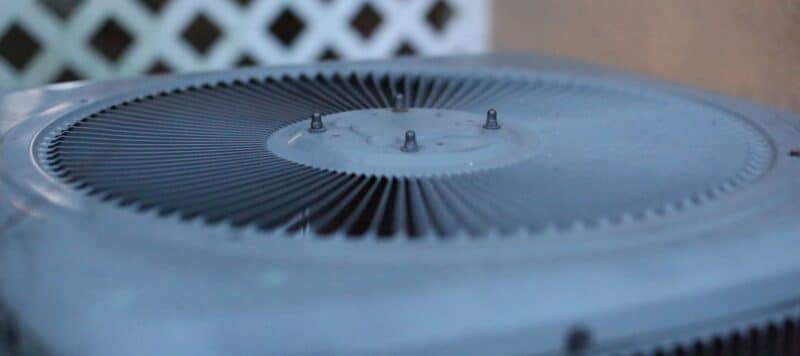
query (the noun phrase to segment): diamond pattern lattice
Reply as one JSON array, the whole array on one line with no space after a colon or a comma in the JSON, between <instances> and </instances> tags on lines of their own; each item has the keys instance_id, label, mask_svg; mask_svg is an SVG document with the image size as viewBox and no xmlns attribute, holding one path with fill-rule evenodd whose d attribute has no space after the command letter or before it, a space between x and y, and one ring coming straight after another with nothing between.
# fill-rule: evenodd
<instances>
[{"instance_id":1,"label":"diamond pattern lattice","mask_svg":"<svg viewBox=\"0 0 800 356\"><path fill-rule=\"evenodd\" d=\"M260 64L277 65L341 59L372 59L409 55L434 55L481 52L487 47L487 0L131 0L0 0L0 89L23 88L56 81L136 76L146 74L219 69Z\"/></svg>"}]
</instances>

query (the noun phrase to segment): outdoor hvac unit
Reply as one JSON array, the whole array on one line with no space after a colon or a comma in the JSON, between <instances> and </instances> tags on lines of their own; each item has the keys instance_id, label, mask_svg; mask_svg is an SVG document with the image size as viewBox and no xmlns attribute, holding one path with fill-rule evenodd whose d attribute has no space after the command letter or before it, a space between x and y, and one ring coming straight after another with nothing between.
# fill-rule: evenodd
<instances>
[{"instance_id":1,"label":"outdoor hvac unit","mask_svg":"<svg viewBox=\"0 0 800 356\"><path fill-rule=\"evenodd\" d=\"M800 347L800 120L787 113L698 90L557 59L528 55L491 55L256 69L194 75L49 86L0 97L0 302L3 312L0 340L7 353L58 355L227 355L430 354L799 355Z\"/></svg>"}]
</instances>

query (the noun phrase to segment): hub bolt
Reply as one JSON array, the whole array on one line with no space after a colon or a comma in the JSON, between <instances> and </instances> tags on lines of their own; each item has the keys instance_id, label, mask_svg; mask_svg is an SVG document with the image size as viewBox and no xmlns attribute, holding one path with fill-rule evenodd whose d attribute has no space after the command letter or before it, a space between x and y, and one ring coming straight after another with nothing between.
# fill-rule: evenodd
<instances>
[{"instance_id":1,"label":"hub bolt","mask_svg":"<svg viewBox=\"0 0 800 356\"><path fill-rule=\"evenodd\" d=\"M420 149L417 143L415 131L411 130L407 130L405 134L405 139L403 147L401 147L401 151L409 153L417 152Z\"/></svg>"},{"instance_id":2,"label":"hub bolt","mask_svg":"<svg viewBox=\"0 0 800 356\"><path fill-rule=\"evenodd\" d=\"M325 132L326 130L322 121L322 114L321 114L317 112L311 115L311 122L308 131L312 133L318 133Z\"/></svg>"},{"instance_id":3,"label":"hub bolt","mask_svg":"<svg viewBox=\"0 0 800 356\"><path fill-rule=\"evenodd\" d=\"M485 129L490 129L494 130L496 129L500 129L501 126L499 124L497 118L497 113L495 109L489 109L487 112L486 119L485 123L483 127Z\"/></svg>"},{"instance_id":4,"label":"hub bolt","mask_svg":"<svg viewBox=\"0 0 800 356\"><path fill-rule=\"evenodd\" d=\"M401 93L397 93L394 98L394 102L393 104L392 111L397 112L406 112L408 111L408 107L405 96Z\"/></svg>"}]
</instances>

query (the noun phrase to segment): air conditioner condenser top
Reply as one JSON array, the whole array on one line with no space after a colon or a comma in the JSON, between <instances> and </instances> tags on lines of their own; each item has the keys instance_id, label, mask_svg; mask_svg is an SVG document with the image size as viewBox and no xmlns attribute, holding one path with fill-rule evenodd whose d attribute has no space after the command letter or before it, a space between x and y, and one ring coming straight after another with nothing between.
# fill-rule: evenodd
<instances>
[{"instance_id":1,"label":"air conditioner condenser top","mask_svg":"<svg viewBox=\"0 0 800 356\"><path fill-rule=\"evenodd\" d=\"M488 55L251 69L191 75L54 85L0 96L0 310L1 345L14 354L83 355L447 354L701 354L800 355L799 294L800 123L796 115L700 90L555 58L532 55Z\"/></svg>"}]
</instances>

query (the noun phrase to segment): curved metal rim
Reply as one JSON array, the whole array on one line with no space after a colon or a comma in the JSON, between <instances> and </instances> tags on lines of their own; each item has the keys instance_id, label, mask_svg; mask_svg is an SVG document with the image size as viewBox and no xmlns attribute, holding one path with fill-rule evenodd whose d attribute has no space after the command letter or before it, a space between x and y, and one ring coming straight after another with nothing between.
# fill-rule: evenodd
<instances>
[{"instance_id":1,"label":"curved metal rim","mask_svg":"<svg viewBox=\"0 0 800 356\"><path fill-rule=\"evenodd\" d=\"M122 208L111 202L101 202L94 197L87 198L83 192L60 188L65 186L53 178L41 153L40 148L45 147L53 136L75 122L100 110L146 96L194 86L225 82L246 81L254 77L265 77L286 75L295 76L309 73L303 66L285 69L276 69L252 75L252 70L234 72L192 76L178 80L167 80L123 93L100 98L90 104L80 105L68 111L42 119L32 118L8 133L10 140L24 139L31 132L41 132L32 138L30 148L17 145L3 145L10 155L21 156L26 149L33 158L34 168L39 174L28 173L18 180L32 186L45 185L40 176L44 175L48 185L52 183L51 189L58 191L58 201L72 203L72 208L85 207L94 209L94 205L99 203L109 210L120 209L135 212L135 207ZM759 185L757 171L746 166L742 176L738 176L702 192L697 192L665 206L655 206L645 211L630 212L622 217L603 217L594 222L576 220L569 227L549 226L538 232L523 228L505 235L548 235L598 229L634 224L650 223L677 215L682 215L701 206L714 205L708 203L739 193L742 188L751 189L750 185ZM533 79L551 78L555 81L570 83L572 78L581 78L580 82L629 93L630 84L571 75L567 73L543 73L505 69L486 69L476 68L472 72L497 77L512 77L529 76ZM323 68L322 73L383 71L388 72L433 72L442 73L441 69L431 69L424 66L397 69L390 65L360 66L356 69L343 65L332 64ZM687 100L728 113L741 120L742 124L766 137L770 137L765 128L746 116L711 102L707 102L690 97L682 97ZM755 158L759 161L748 165L763 165L775 167L772 161L775 157L767 156L767 151L776 151L774 142L766 142L771 148L757 148ZM660 90L635 94L674 100ZM169 220L184 224L180 219L165 219L158 217L158 223L171 224ZM281 229L261 234L273 236L281 235ZM500 236L499 231L490 231L488 236ZM150 219L152 215L140 214L143 219ZM345 238L334 233L332 239ZM47 196L56 197L52 190ZM449 70L458 73L458 68ZM421 240L431 240L433 236Z\"/></svg>"}]
</instances>

